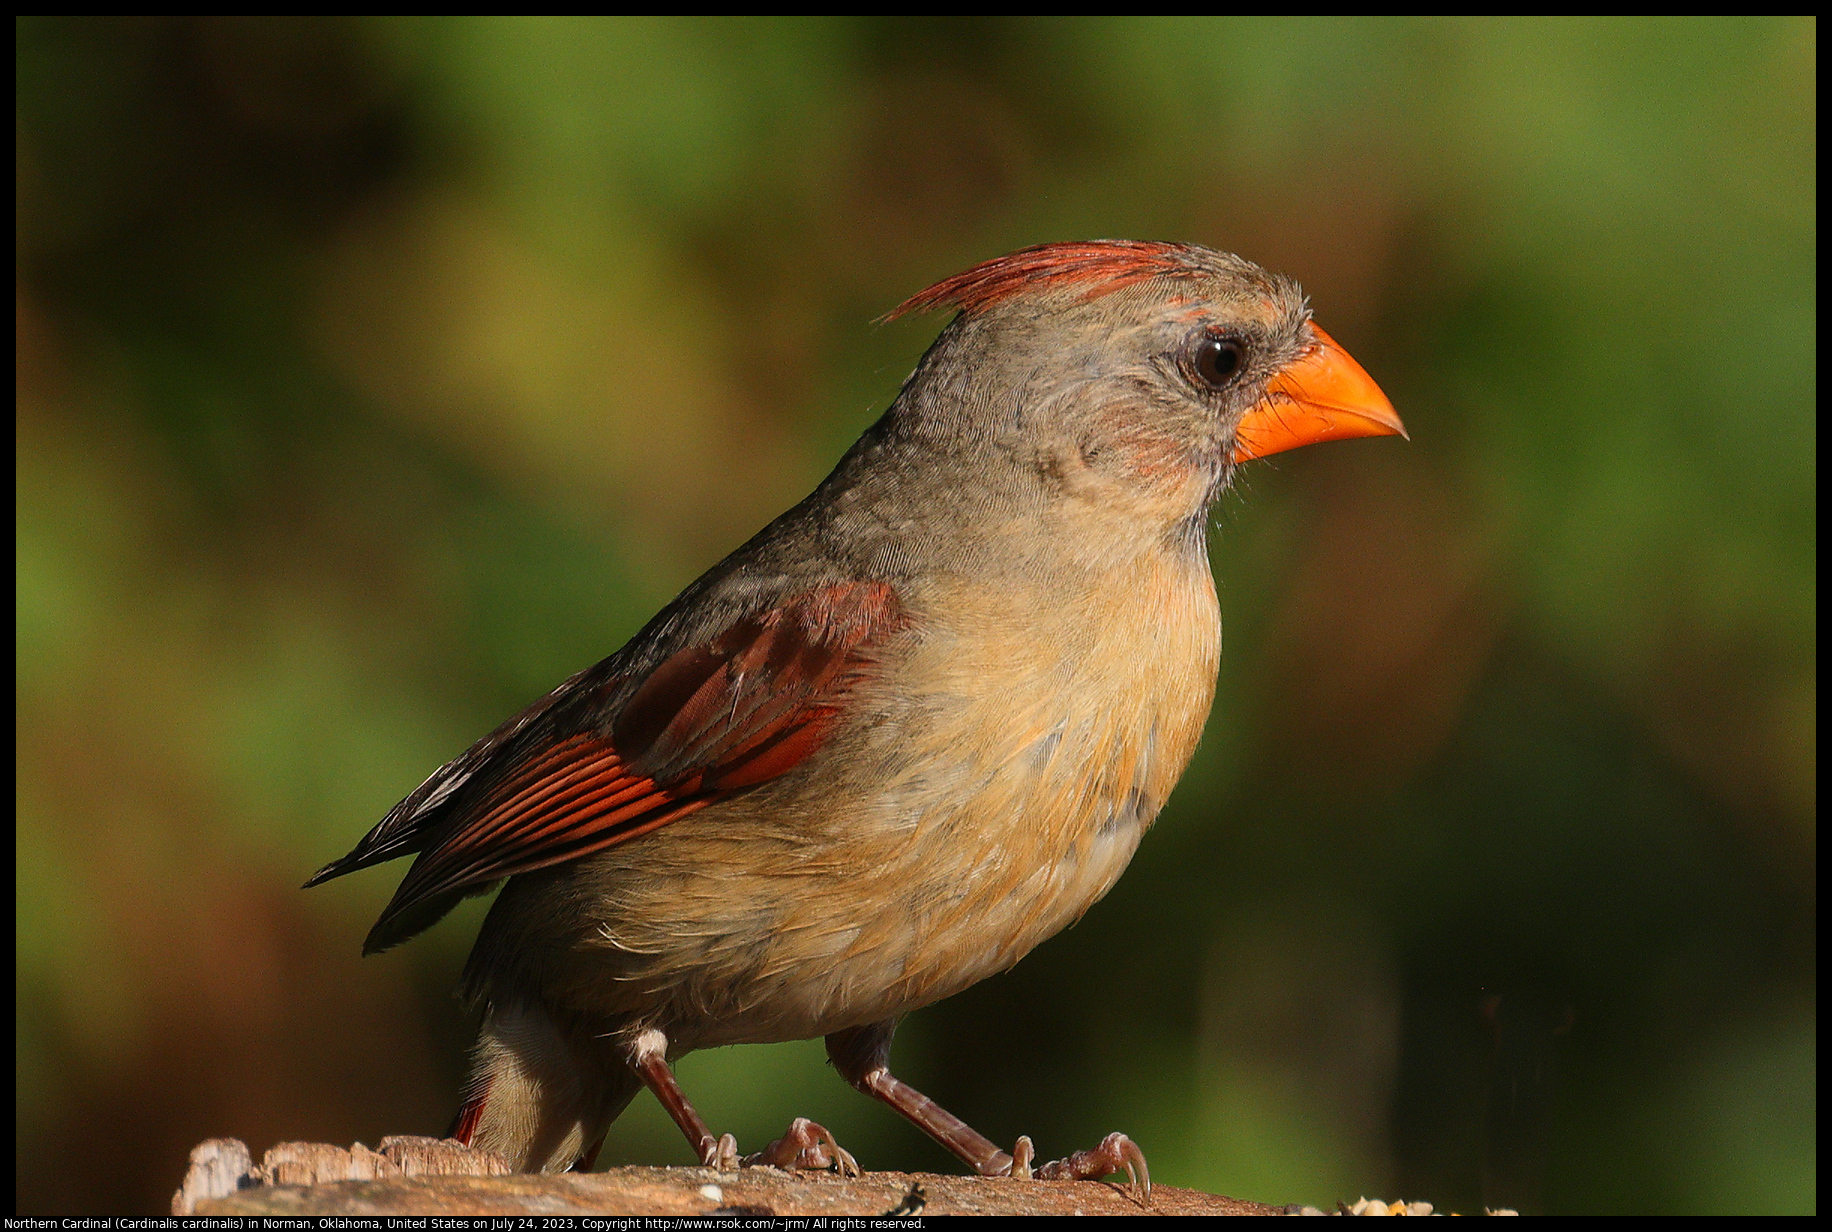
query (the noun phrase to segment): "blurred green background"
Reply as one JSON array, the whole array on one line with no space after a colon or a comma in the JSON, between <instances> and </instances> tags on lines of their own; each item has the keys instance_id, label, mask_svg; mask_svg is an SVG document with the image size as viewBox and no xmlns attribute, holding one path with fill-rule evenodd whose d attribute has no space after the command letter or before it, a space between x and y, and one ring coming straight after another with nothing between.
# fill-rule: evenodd
<instances>
[{"instance_id":1,"label":"blurred green background","mask_svg":"<svg viewBox=\"0 0 1832 1232\"><path fill-rule=\"evenodd\" d=\"M1303 281L1319 319L1385 386L1413 438L1326 445L1252 465L1216 512L1213 551L1227 632L1219 698L1199 759L1113 895L1013 971L909 1019L895 1053L901 1074L1000 1142L1030 1132L1047 1159L1124 1128L1145 1146L1156 1180L1282 1203L1384 1196L1556 1212L1807 1212L1816 1208L1815 21L211 20L24 19L17 27L17 1210L37 1214L161 1212L198 1139L362 1141L445 1128L473 1029L450 998L481 904L403 949L362 962L359 941L405 866L298 891L435 766L564 676L614 650L661 602L808 489L888 401L941 320L871 321L910 293L973 262L1033 242L1106 236L1187 240L1236 251ZM949 1156L831 1074L817 1042L691 1056L682 1079L711 1121L753 1150L801 1113L830 1125L869 1168L959 1169ZM616 1127L600 1163L689 1161L680 1136L646 1095Z\"/></svg>"}]
</instances>

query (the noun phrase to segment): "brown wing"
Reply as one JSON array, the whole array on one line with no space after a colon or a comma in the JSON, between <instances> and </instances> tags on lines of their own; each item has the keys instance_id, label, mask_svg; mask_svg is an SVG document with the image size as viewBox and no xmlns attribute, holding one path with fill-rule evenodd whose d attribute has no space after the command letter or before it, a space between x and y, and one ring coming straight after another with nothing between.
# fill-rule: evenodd
<instances>
[{"instance_id":1,"label":"brown wing","mask_svg":"<svg viewBox=\"0 0 1832 1232\"><path fill-rule=\"evenodd\" d=\"M709 644L681 650L659 664L632 693L626 678L583 672L445 768L400 805L349 856L322 871L310 884L412 850L422 850L364 945L366 954L396 944L432 924L467 893L505 877L572 860L639 836L792 769L823 744L873 658L871 650L905 622L895 594L886 583L855 583L825 587L732 626ZM606 698L627 693L627 700L608 716Z\"/></svg>"}]
</instances>

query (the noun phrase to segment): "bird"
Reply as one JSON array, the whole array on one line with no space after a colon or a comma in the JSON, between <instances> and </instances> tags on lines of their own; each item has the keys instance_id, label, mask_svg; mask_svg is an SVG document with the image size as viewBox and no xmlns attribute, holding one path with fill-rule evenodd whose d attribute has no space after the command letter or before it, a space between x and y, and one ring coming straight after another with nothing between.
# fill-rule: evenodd
<instances>
[{"instance_id":1,"label":"bird","mask_svg":"<svg viewBox=\"0 0 1832 1232\"><path fill-rule=\"evenodd\" d=\"M500 886L462 974L461 993L483 1016L469 1081L448 1137L498 1153L517 1171L589 1170L611 1123L644 1087L656 1095L704 1165L859 1170L829 1130L805 1118L749 1157L701 1119L670 1065L697 1048L820 1038L841 1078L900 1113L980 1175L1071 1181L1127 1172L1135 1197L1150 1200L1144 1151L1124 1132L1044 1165L1025 1136L1006 1151L891 1073L890 1044L900 1018L997 974L1079 918L1112 888L1192 757L1212 705L1220 652L1220 615L1207 550L1209 510L1244 463L1302 445L1406 431L1374 379L1314 322L1300 286L1239 256L1187 243L1098 240L1039 244L979 263L914 295L886 317L939 309L954 312L887 408L812 493L695 580L615 653L563 682L437 770L307 887L402 856L415 858L363 945L370 955L415 937L466 898Z\"/></svg>"}]
</instances>

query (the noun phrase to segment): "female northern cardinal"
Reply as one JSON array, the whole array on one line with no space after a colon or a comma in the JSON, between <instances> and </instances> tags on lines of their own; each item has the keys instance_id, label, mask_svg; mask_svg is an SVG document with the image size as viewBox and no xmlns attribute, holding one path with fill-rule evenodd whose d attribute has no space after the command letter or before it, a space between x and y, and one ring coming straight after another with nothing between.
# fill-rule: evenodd
<instances>
[{"instance_id":1,"label":"female northern cardinal","mask_svg":"<svg viewBox=\"0 0 1832 1232\"><path fill-rule=\"evenodd\" d=\"M837 1070L858 1089L886 1102L982 1174L1083 1179L1125 1169L1147 1197L1145 1158L1125 1134L1033 1171L1026 1137L1009 1154L888 1073L888 1048L898 1018L1005 969L1080 916L1114 884L1192 755L1212 700L1219 650L1218 610L1206 552L1206 513L1240 461L1323 440L1404 432L1391 406L1365 371L1313 323L1297 285L1234 255L1181 244L1100 241L1041 245L986 262L921 292L896 311L959 308L889 407L813 493L692 584L616 654L569 679L436 772L309 885L412 852L417 858L367 939L365 954L399 944L505 878L466 967L464 990L486 1009L471 1085L452 1136L499 1153L522 1171L588 1166L608 1126L644 1084L655 1092L708 1166L737 1166L736 1143L709 1130L678 1087L667 1062L696 1048L823 1037ZM824 1128L798 1118L787 1135L744 1162L857 1169Z\"/></svg>"}]
</instances>

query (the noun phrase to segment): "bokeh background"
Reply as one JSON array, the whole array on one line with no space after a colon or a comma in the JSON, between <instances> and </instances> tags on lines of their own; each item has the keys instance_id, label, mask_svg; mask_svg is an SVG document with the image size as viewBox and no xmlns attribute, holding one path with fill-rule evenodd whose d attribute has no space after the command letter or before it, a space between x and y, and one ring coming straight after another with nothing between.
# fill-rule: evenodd
<instances>
[{"instance_id":1,"label":"bokeh background","mask_svg":"<svg viewBox=\"0 0 1832 1232\"><path fill-rule=\"evenodd\" d=\"M661 602L812 486L888 401L941 320L872 321L927 282L1026 243L1103 236L1189 240L1240 252L1303 281L1322 323L1382 382L1413 436L1311 448L1251 466L1213 519L1226 637L1219 698L1199 759L1115 892L1012 972L912 1017L898 1036L899 1072L1001 1142L1028 1131L1049 1158L1123 1127L1146 1147L1157 1180L1283 1203L1381 1196L1559 1212L1811 1211L1816 1207L1815 21L195 20L24 19L17 27L17 1210L39 1214L160 1212L200 1138L341 1141L445 1128L473 1029L450 995L482 904L383 958L357 954L401 867L298 890L441 761L569 673L613 651ZM956 1169L950 1157L834 1077L817 1042L694 1055L680 1068L702 1110L754 1149L799 1113L831 1125L870 1168ZM616 1127L601 1163L689 1161L681 1137L646 1095Z\"/></svg>"}]
</instances>

